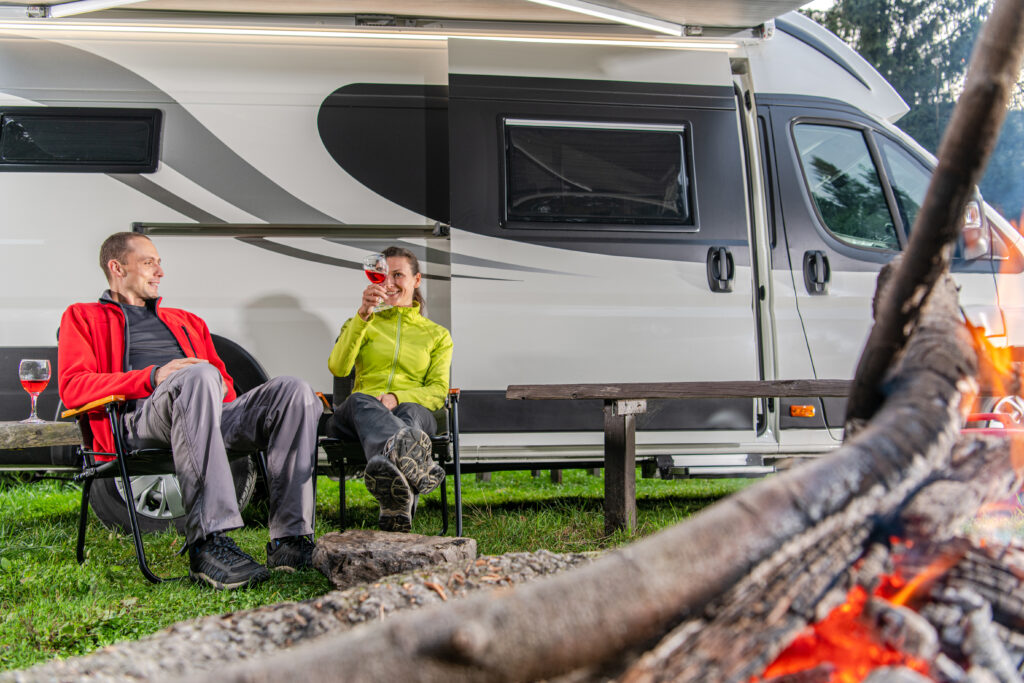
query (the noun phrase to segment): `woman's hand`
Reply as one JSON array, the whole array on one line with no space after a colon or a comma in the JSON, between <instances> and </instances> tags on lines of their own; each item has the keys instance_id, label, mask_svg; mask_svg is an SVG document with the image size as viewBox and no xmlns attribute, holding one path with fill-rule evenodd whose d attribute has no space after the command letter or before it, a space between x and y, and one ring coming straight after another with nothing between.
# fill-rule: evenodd
<instances>
[{"instance_id":1,"label":"woman's hand","mask_svg":"<svg viewBox=\"0 0 1024 683\"><path fill-rule=\"evenodd\" d=\"M379 284L371 284L366 287L363 293L360 307L358 308L357 313L363 321L368 321L372 315L374 307L381 303L387 295L385 288Z\"/></svg>"},{"instance_id":2,"label":"woman's hand","mask_svg":"<svg viewBox=\"0 0 1024 683\"><path fill-rule=\"evenodd\" d=\"M386 393L377 397L382 403L389 411L393 411L397 407L398 403L397 398L393 393Z\"/></svg>"}]
</instances>

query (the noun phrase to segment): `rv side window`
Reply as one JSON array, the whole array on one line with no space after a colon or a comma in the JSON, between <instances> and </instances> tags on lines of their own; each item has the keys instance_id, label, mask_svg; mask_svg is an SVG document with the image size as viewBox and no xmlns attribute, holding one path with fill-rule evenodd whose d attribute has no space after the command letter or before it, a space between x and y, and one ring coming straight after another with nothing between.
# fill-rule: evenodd
<instances>
[{"instance_id":1,"label":"rv side window","mask_svg":"<svg viewBox=\"0 0 1024 683\"><path fill-rule=\"evenodd\" d=\"M841 240L858 247L892 250L899 250L899 240L884 195L880 178L862 131L850 128L817 124L796 124L793 129L804 175L818 212L826 228Z\"/></svg>"},{"instance_id":2,"label":"rv side window","mask_svg":"<svg viewBox=\"0 0 1024 683\"><path fill-rule=\"evenodd\" d=\"M0 171L147 172L154 172L157 168L160 110L38 107L0 109Z\"/></svg>"},{"instance_id":3,"label":"rv side window","mask_svg":"<svg viewBox=\"0 0 1024 683\"><path fill-rule=\"evenodd\" d=\"M644 125L518 120L505 120L506 175L505 218L510 222L684 226L695 226L687 125Z\"/></svg>"}]
</instances>

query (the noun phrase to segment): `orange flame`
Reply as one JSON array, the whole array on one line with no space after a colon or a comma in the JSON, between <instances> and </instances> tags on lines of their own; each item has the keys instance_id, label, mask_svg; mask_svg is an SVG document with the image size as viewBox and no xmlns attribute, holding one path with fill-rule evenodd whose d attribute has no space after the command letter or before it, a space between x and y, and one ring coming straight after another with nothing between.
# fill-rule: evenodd
<instances>
[{"instance_id":1,"label":"orange flame","mask_svg":"<svg viewBox=\"0 0 1024 683\"><path fill-rule=\"evenodd\" d=\"M805 671L828 661L834 668L829 679L830 683L859 683L875 668L886 666L905 666L924 675L930 675L928 662L899 651L886 644L880 643L860 618L868 598L867 593L861 586L855 586L848 594L846 602L835 609L824 619L804 630L763 673L763 679Z\"/></svg>"}]
</instances>

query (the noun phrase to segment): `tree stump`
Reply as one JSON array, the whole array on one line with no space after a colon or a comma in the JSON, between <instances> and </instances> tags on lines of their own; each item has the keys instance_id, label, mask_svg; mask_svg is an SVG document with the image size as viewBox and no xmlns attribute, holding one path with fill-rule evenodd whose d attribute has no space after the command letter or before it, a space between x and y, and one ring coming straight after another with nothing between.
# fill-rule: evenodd
<instances>
[{"instance_id":1,"label":"tree stump","mask_svg":"<svg viewBox=\"0 0 1024 683\"><path fill-rule=\"evenodd\" d=\"M355 529L339 533L327 533L319 539L313 553L313 565L326 576L335 588L343 589L362 583L372 582L389 575L408 572L443 563L467 563L477 558L477 545L474 539L461 537L456 538Z\"/></svg>"}]
</instances>

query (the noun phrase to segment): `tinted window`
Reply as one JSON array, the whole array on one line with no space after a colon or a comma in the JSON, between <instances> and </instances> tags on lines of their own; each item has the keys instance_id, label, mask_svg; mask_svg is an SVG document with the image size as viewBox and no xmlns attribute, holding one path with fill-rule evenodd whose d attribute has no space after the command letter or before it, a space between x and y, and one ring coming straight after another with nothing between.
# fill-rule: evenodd
<instances>
[{"instance_id":1,"label":"tinted window","mask_svg":"<svg viewBox=\"0 0 1024 683\"><path fill-rule=\"evenodd\" d=\"M0 170L63 170L109 172L142 172L156 170L159 112L155 110L110 110L98 109L24 108L19 110L3 110L0 114Z\"/></svg>"},{"instance_id":2,"label":"tinted window","mask_svg":"<svg viewBox=\"0 0 1024 683\"><path fill-rule=\"evenodd\" d=\"M686 137L687 129L683 126L629 126L517 121L506 121L506 218L510 221L567 223L684 226L695 226Z\"/></svg>"},{"instance_id":3,"label":"tinted window","mask_svg":"<svg viewBox=\"0 0 1024 683\"><path fill-rule=\"evenodd\" d=\"M793 128L804 175L817 210L827 228L839 238L855 246L897 250L899 243L891 215L885 200L879 175L862 132L855 129L815 124L798 124Z\"/></svg>"},{"instance_id":4,"label":"tinted window","mask_svg":"<svg viewBox=\"0 0 1024 683\"><path fill-rule=\"evenodd\" d=\"M876 136L889 172L889 178L906 231L908 235L923 202L932 173L901 146L882 136Z\"/></svg>"}]
</instances>

